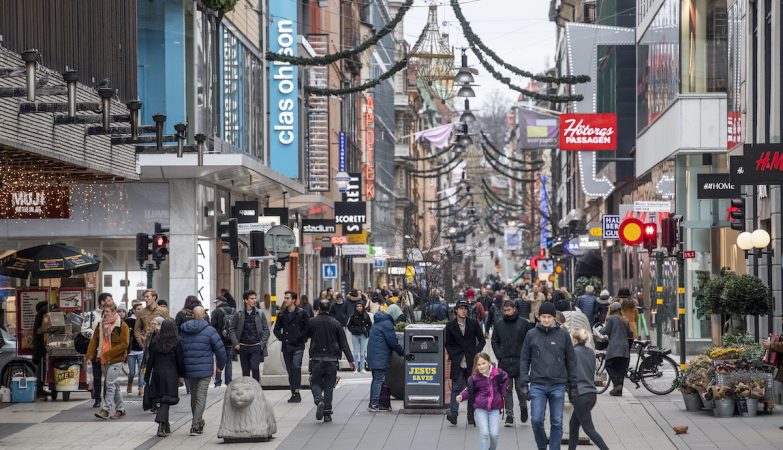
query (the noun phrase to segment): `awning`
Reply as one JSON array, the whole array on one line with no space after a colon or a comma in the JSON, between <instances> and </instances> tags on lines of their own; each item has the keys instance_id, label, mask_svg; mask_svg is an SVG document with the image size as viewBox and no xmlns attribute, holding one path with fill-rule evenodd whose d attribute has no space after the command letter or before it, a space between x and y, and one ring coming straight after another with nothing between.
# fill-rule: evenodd
<instances>
[{"instance_id":1,"label":"awning","mask_svg":"<svg viewBox=\"0 0 783 450\"><path fill-rule=\"evenodd\" d=\"M603 275L603 264L600 250L588 250L584 255L577 258L576 261L576 266L575 275L577 278L582 277L596 277L601 278Z\"/></svg>"}]
</instances>

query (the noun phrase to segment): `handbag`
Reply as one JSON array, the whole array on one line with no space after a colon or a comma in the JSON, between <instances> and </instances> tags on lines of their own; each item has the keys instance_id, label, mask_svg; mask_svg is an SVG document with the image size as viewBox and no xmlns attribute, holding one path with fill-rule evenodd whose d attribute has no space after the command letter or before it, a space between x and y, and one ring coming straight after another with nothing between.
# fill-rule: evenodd
<instances>
[{"instance_id":1,"label":"handbag","mask_svg":"<svg viewBox=\"0 0 783 450\"><path fill-rule=\"evenodd\" d=\"M762 361L764 364L772 366L776 368L780 360L780 353L773 350L771 346L766 351ZM770 343L781 342L781 335L777 334L769 333L769 339Z\"/></svg>"}]
</instances>

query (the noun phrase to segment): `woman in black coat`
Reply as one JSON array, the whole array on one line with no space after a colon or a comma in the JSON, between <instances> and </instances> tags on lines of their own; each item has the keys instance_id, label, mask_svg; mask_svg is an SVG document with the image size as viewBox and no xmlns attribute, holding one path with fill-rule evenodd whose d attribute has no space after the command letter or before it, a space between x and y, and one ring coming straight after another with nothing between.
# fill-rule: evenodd
<instances>
[{"instance_id":1,"label":"woman in black coat","mask_svg":"<svg viewBox=\"0 0 783 450\"><path fill-rule=\"evenodd\" d=\"M180 379L184 378L185 374L181 343L179 339L175 322L169 319L162 322L160 330L150 344L145 376L146 389L144 394L143 405L144 410L149 410L157 405L157 411L155 420L159 425L157 435L164 438L170 434L169 409L171 405L175 405L179 402L178 391Z\"/></svg>"}]
</instances>

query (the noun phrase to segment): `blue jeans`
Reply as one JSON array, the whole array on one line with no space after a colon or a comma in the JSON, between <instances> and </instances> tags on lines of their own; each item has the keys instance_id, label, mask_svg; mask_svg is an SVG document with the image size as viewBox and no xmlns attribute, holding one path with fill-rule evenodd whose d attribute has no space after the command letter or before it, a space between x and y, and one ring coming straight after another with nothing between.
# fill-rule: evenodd
<instances>
[{"instance_id":1,"label":"blue jeans","mask_svg":"<svg viewBox=\"0 0 783 450\"><path fill-rule=\"evenodd\" d=\"M288 374L289 387L292 392L298 392L301 386L301 369L304 350L298 350L291 352L284 350L283 354L285 366Z\"/></svg>"},{"instance_id":2,"label":"blue jeans","mask_svg":"<svg viewBox=\"0 0 783 450\"><path fill-rule=\"evenodd\" d=\"M493 450L497 449L500 420L500 410L493 410L489 411L481 408L476 408L474 412L475 422L479 432L479 445L480 450Z\"/></svg>"},{"instance_id":3,"label":"blue jeans","mask_svg":"<svg viewBox=\"0 0 783 450\"><path fill-rule=\"evenodd\" d=\"M352 335L352 343L353 353L354 359L356 363L356 370L361 371L365 369L365 356L367 349L368 341L368 337L363 335Z\"/></svg>"},{"instance_id":4,"label":"blue jeans","mask_svg":"<svg viewBox=\"0 0 783 450\"><path fill-rule=\"evenodd\" d=\"M381 388L385 378L386 369L372 369L372 379L370 393L370 405L379 405L379 397Z\"/></svg>"},{"instance_id":5,"label":"blue jeans","mask_svg":"<svg viewBox=\"0 0 783 450\"><path fill-rule=\"evenodd\" d=\"M232 380L232 373L233 351L234 351L232 347L225 347L226 355L226 364L224 370L221 372L220 370L216 370L215 377L215 386L221 385L221 378L223 372L225 374L223 383L226 385L230 384Z\"/></svg>"},{"instance_id":6,"label":"blue jeans","mask_svg":"<svg viewBox=\"0 0 783 450\"><path fill-rule=\"evenodd\" d=\"M544 422L547 404L549 403L551 428L550 431L549 446L550 450L560 450L563 431L563 413L566 388L565 384L550 385L531 383L529 390L530 396L531 421L538 449L546 449L547 437Z\"/></svg>"},{"instance_id":7,"label":"blue jeans","mask_svg":"<svg viewBox=\"0 0 783 450\"><path fill-rule=\"evenodd\" d=\"M143 355L143 352L129 352L126 361L128 365L128 384L131 385L136 374L138 374L138 387L143 389L144 385L144 375L140 368Z\"/></svg>"}]
</instances>

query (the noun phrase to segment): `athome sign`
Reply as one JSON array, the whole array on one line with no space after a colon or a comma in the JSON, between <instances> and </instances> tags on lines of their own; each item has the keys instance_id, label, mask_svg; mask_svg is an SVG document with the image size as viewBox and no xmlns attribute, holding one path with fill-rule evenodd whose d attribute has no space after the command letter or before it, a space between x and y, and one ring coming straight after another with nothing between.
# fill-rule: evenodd
<instances>
[{"instance_id":1,"label":"athome sign","mask_svg":"<svg viewBox=\"0 0 783 450\"><path fill-rule=\"evenodd\" d=\"M602 239L606 240L615 239L619 239L620 215L603 215L602 218Z\"/></svg>"},{"instance_id":2,"label":"athome sign","mask_svg":"<svg viewBox=\"0 0 783 450\"><path fill-rule=\"evenodd\" d=\"M729 199L741 196L739 185L735 184L730 181L730 174L698 174L697 177L698 186L697 191L697 199Z\"/></svg>"}]
</instances>

